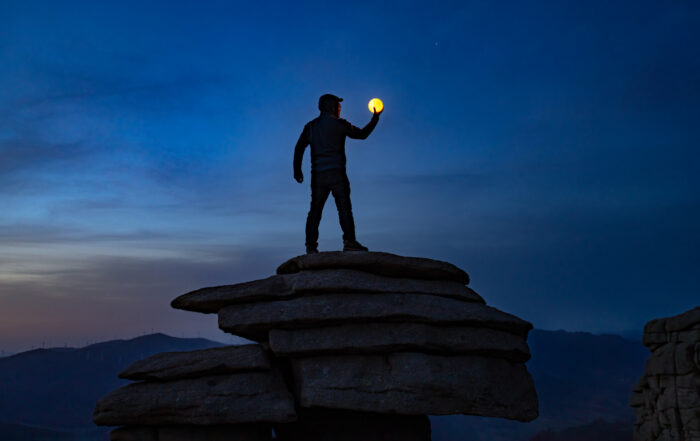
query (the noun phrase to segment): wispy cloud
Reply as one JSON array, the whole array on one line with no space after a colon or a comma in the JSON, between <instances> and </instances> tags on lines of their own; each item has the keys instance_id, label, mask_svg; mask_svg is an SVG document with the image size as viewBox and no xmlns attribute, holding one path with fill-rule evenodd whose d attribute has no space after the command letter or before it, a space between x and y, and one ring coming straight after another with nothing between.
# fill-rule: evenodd
<instances>
[{"instance_id":1,"label":"wispy cloud","mask_svg":"<svg viewBox=\"0 0 700 441\"><path fill-rule=\"evenodd\" d=\"M174 297L187 291L206 286L239 282L270 276L284 257L274 252L219 246L194 246L182 249L170 257L117 256L106 254L94 254L90 256L52 255L43 253L38 248L35 258L40 260L36 266L26 265L13 271L14 277L5 277L0 273L0 348L13 351L26 349L40 341L48 341L54 344L78 344L97 338L128 337L152 329L178 335L201 335L220 340L228 338L216 326L214 318L171 310L169 303ZM0 266L5 266L7 259L0 252Z\"/></svg>"},{"instance_id":2,"label":"wispy cloud","mask_svg":"<svg viewBox=\"0 0 700 441\"><path fill-rule=\"evenodd\" d=\"M427 173L413 174L391 175L382 175L374 177L374 180L380 185L388 184L402 186L410 185L419 186L431 185L440 186L458 186L462 191L467 187L476 188L481 188L493 185L494 181L490 176L476 172L443 172L441 173Z\"/></svg>"},{"instance_id":3,"label":"wispy cloud","mask_svg":"<svg viewBox=\"0 0 700 441\"><path fill-rule=\"evenodd\" d=\"M0 164L0 179L6 179L15 174L30 174L34 172L44 170L48 167L59 167L64 171L74 170L80 166L81 162L91 154L91 150L83 142L67 143L55 143L34 139L23 138L0 141L0 154L4 160Z\"/></svg>"}]
</instances>

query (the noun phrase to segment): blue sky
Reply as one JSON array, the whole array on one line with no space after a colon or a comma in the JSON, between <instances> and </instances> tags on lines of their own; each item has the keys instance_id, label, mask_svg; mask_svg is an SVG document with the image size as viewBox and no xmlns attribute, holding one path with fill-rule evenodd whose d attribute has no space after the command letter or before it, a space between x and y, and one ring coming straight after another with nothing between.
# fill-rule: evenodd
<instances>
[{"instance_id":1,"label":"blue sky","mask_svg":"<svg viewBox=\"0 0 700 441\"><path fill-rule=\"evenodd\" d=\"M214 317L170 310L169 301L178 294L204 286L240 282L270 275L281 261L303 252L303 229L309 201L308 178L301 186L292 180L292 148L304 124L317 115L317 97L326 92L344 97L342 116L360 127L369 121L368 99L379 96L387 106L375 131L367 140L347 142L348 169L359 240L371 249L448 260L470 272L473 286L492 305L525 318L539 328L617 332L640 331L645 321L697 306L700 238L700 153L700 9L696 2L418 2L60 2L4 1L0 3L0 267L0 350L15 351L35 346L75 344L154 331L230 340L216 328ZM332 200L321 225L320 250L340 249L341 234ZM303 171L309 176L308 152Z\"/></svg>"}]
</instances>

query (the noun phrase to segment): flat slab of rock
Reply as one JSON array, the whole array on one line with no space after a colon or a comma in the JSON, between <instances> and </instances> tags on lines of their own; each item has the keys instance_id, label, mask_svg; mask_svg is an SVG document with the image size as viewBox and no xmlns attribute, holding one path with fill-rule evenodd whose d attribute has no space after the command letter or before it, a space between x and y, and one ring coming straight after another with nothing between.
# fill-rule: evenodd
<instances>
[{"instance_id":1,"label":"flat slab of rock","mask_svg":"<svg viewBox=\"0 0 700 441\"><path fill-rule=\"evenodd\" d=\"M294 357L339 354L354 354L408 352L412 351L441 354L475 354L488 355L525 363L530 357L529 348L523 338L507 332L493 329L462 326L435 326L422 323L362 323L293 330L273 329L269 331L269 346L276 356Z\"/></svg>"},{"instance_id":2,"label":"flat slab of rock","mask_svg":"<svg viewBox=\"0 0 700 441\"><path fill-rule=\"evenodd\" d=\"M113 430L110 434L110 441L270 441L272 437L272 429L270 424L238 424L236 425L220 425L204 426L182 425L142 427L124 427Z\"/></svg>"},{"instance_id":3,"label":"flat slab of rock","mask_svg":"<svg viewBox=\"0 0 700 441\"><path fill-rule=\"evenodd\" d=\"M439 415L452 414L465 414L506 418L521 421L531 421L538 416L538 403L533 381L523 364L510 362L506 360L479 356L443 356L418 353L396 353L387 355L361 356L357 355L329 356L293 359L292 364L299 406L310 408L320 407L361 411L410 415L427 414Z\"/></svg>"},{"instance_id":4,"label":"flat slab of rock","mask_svg":"<svg viewBox=\"0 0 700 441\"><path fill-rule=\"evenodd\" d=\"M387 276L398 277L453 280L465 284L469 284L469 277L467 273L454 265L447 262L424 258L398 256L394 254L379 252L347 252L335 251L301 255L293 258L280 265L277 270L277 274L287 274L307 270L350 268Z\"/></svg>"},{"instance_id":5,"label":"flat slab of rock","mask_svg":"<svg viewBox=\"0 0 700 441\"><path fill-rule=\"evenodd\" d=\"M678 315L670 317L657 319L647 322L644 328L643 344L653 350L664 343L685 342L690 343L700 341L700 306Z\"/></svg>"},{"instance_id":6,"label":"flat slab of rock","mask_svg":"<svg viewBox=\"0 0 700 441\"><path fill-rule=\"evenodd\" d=\"M315 271L305 271L292 274L277 275L264 279L237 284L203 288L180 296L170 302L173 308L206 313L213 313L230 304L291 298L303 293L366 292L420 293L445 296L470 301L485 303L480 296L460 282L451 280L429 280L400 277L389 277L351 269L322 269Z\"/></svg>"},{"instance_id":7,"label":"flat slab of rock","mask_svg":"<svg viewBox=\"0 0 700 441\"><path fill-rule=\"evenodd\" d=\"M269 357L260 345L254 344L231 346L184 352L171 352L159 353L134 363L120 373L119 378L138 380L163 381L186 378L193 378L244 371L251 371L270 370L271 366Z\"/></svg>"},{"instance_id":8,"label":"flat slab of rock","mask_svg":"<svg viewBox=\"0 0 700 441\"><path fill-rule=\"evenodd\" d=\"M97 425L116 426L153 426L179 424L194 425L208 425L259 422L289 422L295 419L294 401L280 375L273 375L272 371L233 374L162 382L146 382L130 384L113 391L98 402L93 414L93 420Z\"/></svg>"},{"instance_id":9,"label":"flat slab of rock","mask_svg":"<svg viewBox=\"0 0 700 441\"><path fill-rule=\"evenodd\" d=\"M533 325L516 317L480 303L459 301L451 298L413 294L352 294L317 295L282 301L240 304L224 307L219 312L219 327L224 331L256 341L266 341L269 329L290 329L318 327L350 323L375 322L412 322L448 325L465 325L503 330L522 337L526 336Z\"/></svg>"},{"instance_id":10,"label":"flat slab of rock","mask_svg":"<svg viewBox=\"0 0 700 441\"><path fill-rule=\"evenodd\" d=\"M324 409L310 410L300 409L297 422L291 423L274 425L278 441L431 441L430 419L425 415L396 415L330 410Z\"/></svg>"}]
</instances>

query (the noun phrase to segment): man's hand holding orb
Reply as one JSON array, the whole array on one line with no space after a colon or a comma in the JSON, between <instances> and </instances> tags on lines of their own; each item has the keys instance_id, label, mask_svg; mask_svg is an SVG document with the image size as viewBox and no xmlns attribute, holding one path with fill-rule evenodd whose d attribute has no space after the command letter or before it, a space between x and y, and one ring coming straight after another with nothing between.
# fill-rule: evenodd
<instances>
[{"instance_id":1,"label":"man's hand holding orb","mask_svg":"<svg viewBox=\"0 0 700 441\"><path fill-rule=\"evenodd\" d=\"M369 101L368 106L369 110L378 115L382 113L383 109L384 108L383 103L380 99L376 98L374 98Z\"/></svg>"}]
</instances>

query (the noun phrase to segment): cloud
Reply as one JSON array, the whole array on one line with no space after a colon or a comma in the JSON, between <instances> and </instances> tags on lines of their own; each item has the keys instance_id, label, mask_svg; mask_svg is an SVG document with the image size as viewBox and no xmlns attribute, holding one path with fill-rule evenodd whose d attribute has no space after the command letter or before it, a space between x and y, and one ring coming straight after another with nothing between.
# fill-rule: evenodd
<instances>
[{"instance_id":1,"label":"cloud","mask_svg":"<svg viewBox=\"0 0 700 441\"><path fill-rule=\"evenodd\" d=\"M3 160L0 164L0 176L7 177L16 173L25 173L30 171L42 169L48 166L54 166L61 167L65 170L75 167L92 153L86 144L80 142L70 143L55 143L43 141L36 139L13 139L0 142L0 154Z\"/></svg>"},{"instance_id":2,"label":"cloud","mask_svg":"<svg viewBox=\"0 0 700 441\"><path fill-rule=\"evenodd\" d=\"M409 185L426 186L445 186L458 187L463 191L466 187L475 188L484 188L493 185L493 179L487 175L474 172L443 172L441 173L424 173L412 174L390 175L382 175L376 176L372 179L379 185L383 185L388 184L402 186Z\"/></svg>"},{"instance_id":3,"label":"cloud","mask_svg":"<svg viewBox=\"0 0 700 441\"><path fill-rule=\"evenodd\" d=\"M512 5L510 16L489 5L472 5L457 14L452 8L412 9L399 18L391 8L371 14L368 23L393 23L379 28L380 48L353 26L344 26L318 50L300 50L315 39L314 31L291 33L281 47L275 32L288 26L287 15L270 16L264 32L244 19L231 28L231 17L245 17L249 11L187 7L188 15L154 4L136 18L130 8L63 9L9 13L2 53L0 107L0 258L2 309L14 313L6 320L26 320L25 332L58 332L76 322L71 334L142 329L154 321L186 328L192 315L169 315L163 307L176 291L234 279L251 280L303 246L303 224L308 206L308 181L300 187L291 180L291 150L303 118L302 101L315 113L312 97L331 85L348 98L350 120L367 117L364 103L354 115L350 97L386 92L387 111L368 145L348 153L359 238L371 248L446 259L466 268L488 301L542 325L603 331L612 326L635 326L652 312L687 303L697 262L698 180L697 81L696 13L685 6L650 7L650 1L633 11L619 5L601 9L589 6L537 8ZM322 225L322 247L338 248L340 234L331 200ZM444 36L438 51L411 30L429 14L433 35ZM335 46L360 48L352 64L333 56ZM240 32L261 37L240 39Z\"/></svg>"},{"instance_id":4,"label":"cloud","mask_svg":"<svg viewBox=\"0 0 700 441\"><path fill-rule=\"evenodd\" d=\"M169 233L139 228L124 232L94 230L90 230L83 227L66 225L55 226L47 223L25 224L14 224L6 223L0 225L0 242L7 246L15 246L25 244L81 244L85 243L102 244L109 242L139 242L143 243L152 242L164 242L188 238L187 233L182 232L176 233Z\"/></svg>"},{"instance_id":5,"label":"cloud","mask_svg":"<svg viewBox=\"0 0 700 441\"><path fill-rule=\"evenodd\" d=\"M290 256L281 256L279 250L268 251L239 248L218 245L183 247L175 257L158 257L94 255L88 258L76 258L56 256L45 260L40 267L28 271L24 280L0 279L0 301L3 305L0 314L0 348L13 351L25 349L39 341L47 340L53 344L63 344L63 340L71 344L82 344L86 339L125 337L134 336L152 329L178 335L200 335L221 340L231 341L217 328L214 317L176 311L170 309L169 302L179 294L206 286L235 283L266 277L273 274L277 265Z\"/></svg>"},{"instance_id":6,"label":"cloud","mask_svg":"<svg viewBox=\"0 0 700 441\"><path fill-rule=\"evenodd\" d=\"M148 110L174 111L184 109L213 87L220 87L230 80L224 76L214 73L206 73L195 70L171 72L167 76L157 75L148 70L148 66L134 66L133 60L124 53L105 64L93 66L78 66L50 64L46 61L32 60L25 63L32 77L32 84L14 90L10 98L0 102L0 115L3 119L18 114L40 114L66 104L79 104L83 108L97 107L102 108L106 99L113 111L128 110L141 112ZM129 68L142 70L136 76Z\"/></svg>"}]
</instances>

